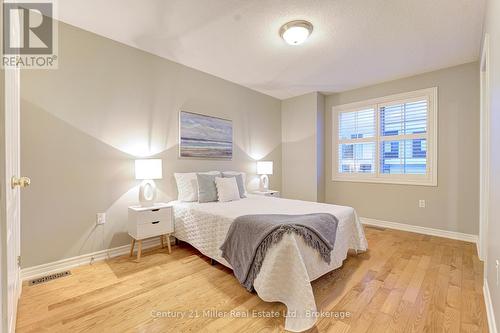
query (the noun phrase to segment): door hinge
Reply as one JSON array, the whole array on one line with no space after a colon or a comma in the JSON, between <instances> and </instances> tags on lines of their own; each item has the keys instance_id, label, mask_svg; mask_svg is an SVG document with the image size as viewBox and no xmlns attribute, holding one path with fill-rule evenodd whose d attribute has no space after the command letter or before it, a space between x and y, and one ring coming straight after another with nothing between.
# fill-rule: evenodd
<instances>
[{"instance_id":1,"label":"door hinge","mask_svg":"<svg viewBox=\"0 0 500 333\"><path fill-rule=\"evenodd\" d=\"M17 256L17 263L20 268L21 266L21 256Z\"/></svg>"}]
</instances>

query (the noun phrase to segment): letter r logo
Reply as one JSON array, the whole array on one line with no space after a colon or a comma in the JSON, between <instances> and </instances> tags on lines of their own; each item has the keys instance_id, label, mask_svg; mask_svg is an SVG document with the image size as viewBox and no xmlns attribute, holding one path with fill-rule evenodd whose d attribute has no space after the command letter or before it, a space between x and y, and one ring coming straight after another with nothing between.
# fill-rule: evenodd
<instances>
[{"instance_id":1,"label":"letter r logo","mask_svg":"<svg viewBox=\"0 0 500 333\"><path fill-rule=\"evenodd\" d=\"M3 50L4 54L51 54L53 51L53 24L52 20L53 10L52 3L9 3L7 2L3 4L3 20L4 24L3 35Z\"/></svg>"}]
</instances>

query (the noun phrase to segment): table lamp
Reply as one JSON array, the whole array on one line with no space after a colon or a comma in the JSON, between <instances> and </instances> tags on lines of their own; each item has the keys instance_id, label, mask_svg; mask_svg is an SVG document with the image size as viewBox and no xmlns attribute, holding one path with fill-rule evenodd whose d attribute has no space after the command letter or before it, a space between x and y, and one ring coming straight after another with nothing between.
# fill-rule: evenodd
<instances>
[{"instance_id":1,"label":"table lamp","mask_svg":"<svg viewBox=\"0 0 500 333\"><path fill-rule=\"evenodd\" d=\"M260 191L268 191L269 189L269 180L268 175L272 175L273 173L273 161L257 161L257 174L261 176L260 179Z\"/></svg>"},{"instance_id":2,"label":"table lamp","mask_svg":"<svg viewBox=\"0 0 500 333\"><path fill-rule=\"evenodd\" d=\"M143 180L140 185L139 199L141 206L146 207L153 206L156 201L157 196L157 192L156 185L154 181L156 179L162 179L162 159L140 159L135 161L135 175L137 180Z\"/></svg>"}]
</instances>

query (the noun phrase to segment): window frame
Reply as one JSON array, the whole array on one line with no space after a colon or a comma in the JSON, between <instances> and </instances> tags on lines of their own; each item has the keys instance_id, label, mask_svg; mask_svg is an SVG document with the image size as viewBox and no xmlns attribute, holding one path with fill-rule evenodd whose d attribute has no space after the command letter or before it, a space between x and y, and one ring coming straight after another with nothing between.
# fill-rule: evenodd
<instances>
[{"instance_id":1,"label":"window frame","mask_svg":"<svg viewBox=\"0 0 500 333\"><path fill-rule=\"evenodd\" d=\"M426 186L437 186L438 148L438 87L430 88L376 98L332 107L332 181L355 182L415 185ZM427 123L427 129L426 134L409 134L392 136L394 140L415 139L426 138L426 175L393 174L384 174L380 172L380 165L381 143L384 141L390 141L391 136L382 136L380 132L380 107L418 101L426 98L428 104ZM339 144L360 143L363 142L375 142L375 148L374 165L375 173L339 173ZM375 136L368 138L341 140L339 138L339 114L345 112L351 112L363 110L371 108L375 109Z\"/></svg>"}]
</instances>

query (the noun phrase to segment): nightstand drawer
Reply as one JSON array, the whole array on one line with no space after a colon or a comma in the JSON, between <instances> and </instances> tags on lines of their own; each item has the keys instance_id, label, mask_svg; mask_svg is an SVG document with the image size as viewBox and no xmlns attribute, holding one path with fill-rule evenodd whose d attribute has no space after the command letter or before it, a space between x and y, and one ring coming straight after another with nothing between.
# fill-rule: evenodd
<instances>
[{"instance_id":1,"label":"nightstand drawer","mask_svg":"<svg viewBox=\"0 0 500 333\"><path fill-rule=\"evenodd\" d=\"M136 224L148 224L152 222L161 221L169 219L171 213L170 209L155 209L151 210L147 210L139 212L132 212L131 215L132 218L135 219Z\"/></svg>"},{"instance_id":2,"label":"nightstand drawer","mask_svg":"<svg viewBox=\"0 0 500 333\"><path fill-rule=\"evenodd\" d=\"M159 235L171 233L172 231L170 220L169 222L159 220L159 221L152 222L139 224L137 225L136 234L136 239L142 239Z\"/></svg>"},{"instance_id":3,"label":"nightstand drawer","mask_svg":"<svg viewBox=\"0 0 500 333\"><path fill-rule=\"evenodd\" d=\"M280 192L278 191L272 190L268 190L266 191L257 191L253 192L253 194L263 196L269 197L273 197L280 198Z\"/></svg>"}]
</instances>

